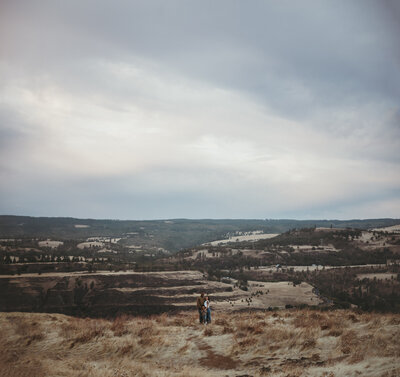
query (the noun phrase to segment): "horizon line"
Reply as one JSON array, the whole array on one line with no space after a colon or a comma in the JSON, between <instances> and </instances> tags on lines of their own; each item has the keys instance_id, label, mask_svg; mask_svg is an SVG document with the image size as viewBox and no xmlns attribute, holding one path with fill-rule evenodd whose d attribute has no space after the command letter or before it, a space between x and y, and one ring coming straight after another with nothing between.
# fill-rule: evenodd
<instances>
[{"instance_id":1,"label":"horizon line","mask_svg":"<svg viewBox=\"0 0 400 377\"><path fill-rule=\"evenodd\" d=\"M340 222L349 221L357 221L380 220L389 220L400 221L400 218L387 217L367 218L334 219L324 218L313 218L309 219L293 218L226 218L188 218L184 217L170 218L137 219L132 219L124 218L126 219L108 218L77 217L69 216L43 216L21 215L4 214L0 214L0 217L21 217L34 218L41 219L39 218L54 219L70 219L81 220L104 221L183 221L181 220L190 221L244 221L311 221L342 221Z\"/></svg>"}]
</instances>

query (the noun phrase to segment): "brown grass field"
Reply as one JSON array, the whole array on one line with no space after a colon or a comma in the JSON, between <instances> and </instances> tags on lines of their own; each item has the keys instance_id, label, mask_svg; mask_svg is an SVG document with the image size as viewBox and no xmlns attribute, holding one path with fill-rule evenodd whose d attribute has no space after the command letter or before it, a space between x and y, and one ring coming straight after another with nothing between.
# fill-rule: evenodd
<instances>
[{"instance_id":1,"label":"brown grass field","mask_svg":"<svg viewBox=\"0 0 400 377\"><path fill-rule=\"evenodd\" d=\"M340 310L323 312L308 310L288 310L275 312L254 312L213 313L213 323L206 326L198 324L197 312L185 312L147 317L136 317L122 316L114 320L78 318L57 314L19 313L0 313L0 376L15 377L70 376L79 377L178 376L184 377L211 376L325 376L377 376L381 377L400 376L400 315L390 314L360 314L347 310Z\"/></svg>"}]
</instances>

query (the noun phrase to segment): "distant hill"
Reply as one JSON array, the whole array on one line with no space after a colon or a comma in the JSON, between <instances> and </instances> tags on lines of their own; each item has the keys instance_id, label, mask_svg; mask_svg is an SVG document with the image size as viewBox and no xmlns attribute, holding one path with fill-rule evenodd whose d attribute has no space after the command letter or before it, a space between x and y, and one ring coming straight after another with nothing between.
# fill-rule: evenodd
<instances>
[{"instance_id":1,"label":"distant hill","mask_svg":"<svg viewBox=\"0 0 400 377\"><path fill-rule=\"evenodd\" d=\"M206 219L197 220L191 219L153 220L148 221L130 220L110 220L82 219L63 217L37 217L0 215L0 238L45 238L83 240L89 237L103 236L116 237L122 237L134 234L136 238L146 241L149 245L161 247L170 251L175 251L223 238L228 234L233 234L237 232L244 232L261 231L265 233L281 233L293 228L324 227L342 228L347 227L361 229L385 227L400 224L400 219L394 219L338 220L322 220L260 219L222 219L218 220Z\"/></svg>"}]
</instances>

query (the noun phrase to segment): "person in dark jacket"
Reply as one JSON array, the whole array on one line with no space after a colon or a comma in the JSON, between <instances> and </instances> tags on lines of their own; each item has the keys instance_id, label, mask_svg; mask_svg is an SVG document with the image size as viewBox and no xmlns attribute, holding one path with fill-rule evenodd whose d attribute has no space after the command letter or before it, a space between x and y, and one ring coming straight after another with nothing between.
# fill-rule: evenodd
<instances>
[{"instance_id":1,"label":"person in dark jacket","mask_svg":"<svg viewBox=\"0 0 400 377\"><path fill-rule=\"evenodd\" d=\"M199 314L199 319L200 323L203 323L204 318L203 309L205 299L204 294L205 293L201 293L201 294L197 299L197 307Z\"/></svg>"}]
</instances>

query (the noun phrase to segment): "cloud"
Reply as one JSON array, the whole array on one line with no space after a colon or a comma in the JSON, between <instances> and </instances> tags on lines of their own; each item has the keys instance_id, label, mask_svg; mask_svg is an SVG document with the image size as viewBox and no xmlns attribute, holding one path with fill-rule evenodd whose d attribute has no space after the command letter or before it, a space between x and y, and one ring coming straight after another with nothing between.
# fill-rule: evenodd
<instances>
[{"instance_id":1,"label":"cloud","mask_svg":"<svg viewBox=\"0 0 400 377\"><path fill-rule=\"evenodd\" d=\"M233 2L170 2L167 7L163 2L72 2L56 3L6 2L0 20L0 41L4 47L0 55L0 213L130 218L202 217L356 217L397 216L400 180L399 74L399 57L395 30L399 25L387 14L385 6L369 1L362 6L355 4L305 1L301 4L255 2L247 6Z\"/></svg>"}]
</instances>

